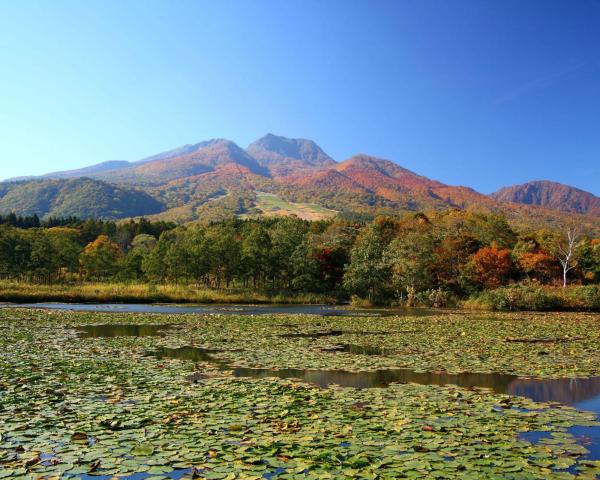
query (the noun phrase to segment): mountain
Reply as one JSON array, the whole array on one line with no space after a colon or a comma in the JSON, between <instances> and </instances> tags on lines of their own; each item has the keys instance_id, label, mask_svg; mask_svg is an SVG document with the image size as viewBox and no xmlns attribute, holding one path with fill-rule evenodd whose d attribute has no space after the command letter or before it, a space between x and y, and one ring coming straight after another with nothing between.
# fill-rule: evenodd
<instances>
[{"instance_id":1,"label":"mountain","mask_svg":"<svg viewBox=\"0 0 600 480\"><path fill-rule=\"evenodd\" d=\"M107 172L97 176L103 180L124 183L147 185L159 185L176 179L195 176L204 173L213 172L223 167L230 166L236 166L247 169L251 172L268 177L270 172L245 151L233 142L223 139L214 139L187 147L184 147L136 162L127 168Z\"/></svg>"},{"instance_id":2,"label":"mountain","mask_svg":"<svg viewBox=\"0 0 600 480\"><path fill-rule=\"evenodd\" d=\"M108 161L87 167L71 170L55 172L43 175L39 178L50 178L54 179L67 178L72 178L89 177L109 171L125 168L131 165L129 161L114 160L112 161Z\"/></svg>"},{"instance_id":3,"label":"mountain","mask_svg":"<svg viewBox=\"0 0 600 480\"><path fill-rule=\"evenodd\" d=\"M74 215L85 217L119 218L145 215L153 218L183 222L216 220L234 215L241 216L298 214L310 218L329 218L337 212L360 213L369 215L441 210L453 208L503 213L514 224L536 226L559 225L573 213L581 214L580 219L588 224L600 225L600 207L598 197L578 189L550 182L536 182L503 189L487 197L466 186L451 186L415 173L390 160L359 154L337 163L313 141L267 134L243 149L230 140L216 139L186 145L133 162L117 161L106 162L81 169L53 173L31 180L0 182L0 214L12 211L18 214L37 212L39 216Z\"/></svg>"},{"instance_id":4,"label":"mountain","mask_svg":"<svg viewBox=\"0 0 600 480\"><path fill-rule=\"evenodd\" d=\"M463 208L474 204L487 205L493 203L485 196L465 187L454 187L423 177L388 160L382 159L363 154L359 154L329 168L316 171L308 175L304 174L287 177L287 182L312 190L331 191L349 191L379 197L393 203L396 207L411 210L454 207Z\"/></svg>"},{"instance_id":5,"label":"mountain","mask_svg":"<svg viewBox=\"0 0 600 480\"><path fill-rule=\"evenodd\" d=\"M216 140L209 140L193 144L187 144L177 148L173 149L139 160L134 163L147 163L152 162L158 160L164 160L190 154L202 149L208 146Z\"/></svg>"},{"instance_id":6,"label":"mountain","mask_svg":"<svg viewBox=\"0 0 600 480\"><path fill-rule=\"evenodd\" d=\"M305 139L294 139L268 134L249 145L246 151L262 165L268 168L272 175L279 177L312 169L325 167L335 165L336 162L319 147L316 143L311 140Z\"/></svg>"},{"instance_id":7,"label":"mountain","mask_svg":"<svg viewBox=\"0 0 600 480\"><path fill-rule=\"evenodd\" d=\"M523 184L508 187L504 187L489 196L500 203L506 203L510 202L520 204L533 205L568 213L574 213L596 215L600 215L600 198L588 192L574 187L551 181L534 181Z\"/></svg>"},{"instance_id":8,"label":"mountain","mask_svg":"<svg viewBox=\"0 0 600 480\"><path fill-rule=\"evenodd\" d=\"M155 214L164 209L163 204L145 192L133 188L129 188L113 185L102 181L86 178L75 179L41 179L0 183L0 213L6 214L12 212L23 215L36 213L41 217L59 217L76 216L82 218L100 218L115 219L141 215Z\"/></svg>"}]
</instances>

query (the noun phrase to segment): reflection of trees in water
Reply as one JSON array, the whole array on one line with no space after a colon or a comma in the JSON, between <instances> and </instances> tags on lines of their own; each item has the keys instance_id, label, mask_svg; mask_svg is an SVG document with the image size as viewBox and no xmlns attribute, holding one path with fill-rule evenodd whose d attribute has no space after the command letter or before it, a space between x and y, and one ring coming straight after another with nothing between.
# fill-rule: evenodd
<instances>
[{"instance_id":1,"label":"reflection of trees in water","mask_svg":"<svg viewBox=\"0 0 600 480\"><path fill-rule=\"evenodd\" d=\"M453 384L463 387L483 387L490 388L497 392L505 392L509 383L516 377L502 374L459 374L425 373L415 372L407 369L383 370L368 372L359 372L315 370L287 369L280 370L241 368L234 368L234 375L240 377L267 378L265 377L295 378L325 387L330 384L336 384L342 386L360 388L385 387L392 383L415 383L429 385L442 385Z\"/></svg>"},{"instance_id":2,"label":"reflection of trees in water","mask_svg":"<svg viewBox=\"0 0 600 480\"><path fill-rule=\"evenodd\" d=\"M214 357L210 353L215 351L213 350L208 350L196 347L186 346L178 348L160 348L151 354L158 359L162 359L167 358L193 361L198 362L215 361Z\"/></svg>"},{"instance_id":3,"label":"reflection of trees in water","mask_svg":"<svg viewBox=\"0 0 600 480\"><path fill-rule=\"evenodd\" d=\"M600 377L594 377L590 378L569 378L548 380L528 379L515 379L508 387L507 394L524 396L540 402L554 401L566 404L575 404L595 397L600 395Z\"/></svg>"},{"instance_id":4,"label":"reflection of trees in water","mask_svg":"<svg viewBox=\"0 0 600 480\"><path fill-rule=\"evenodd\" d=\"M532 379L521 379L512 375L488 373L469 373L455 374L416 372L407 369L387 370L381 370L369 372L356 372L340 371L288 369L276 370L268 369L234 368L234 375L238 377L264 378L268 377L287 378L294 378L325 387L331 384L335 384L345 387L366 388L385 387L392 383L414 383L426 385L455 385L465 388L481 387L491 389L496 392L527 397L539 402L554 401L566 404L574 404L600 395L600 377L589 378L548 380Z\"/></svg>"},{"instance_id":5,"label":"reflection of trees in water","mask_svg":"<svg viewBox=\"0 0 600 480\"><path fill-rule=\"evenodd\" d=\"M162 335L169 326L167 325L145 325L123 324L106 324L104 325L88 325L77 327L81 337L86 338L116 337L123 336L157 336Z\"/></svg>"}]
</instances>

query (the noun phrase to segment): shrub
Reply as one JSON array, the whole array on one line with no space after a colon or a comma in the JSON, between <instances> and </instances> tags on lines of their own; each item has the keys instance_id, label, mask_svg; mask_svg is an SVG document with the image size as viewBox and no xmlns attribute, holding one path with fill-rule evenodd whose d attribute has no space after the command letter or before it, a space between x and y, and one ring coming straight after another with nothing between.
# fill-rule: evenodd
<instances>
[{"instance_id":1,"label":"shrub","mask_svg":"<svg viewBox=\"0 0 600 480\"><path fill-rule=\"evenodd\" d=\"M571 308L568 308L574 310L593 311L600 311L600 286L596 285L588 285L584 286L572 286L564 290L563 302Z\"/></svg>"},{"instance_id":2,"label":"shrub","mask_svg":"<svg viewBox=\"0 0 600 480\"><path fill-rule=\"evenodd\" d=\"M506 311L513 310L529 310L538 311L561 310L586 311L600 311L600 286L582 286L578 285L570 286L565 289L558 287L552 287L526 283L521 283L482 292L474 295L461 305L465 308L473 309Z\"/></svg>"},{"instance_id":3,"label":"shrub","mask_svg":"<svg viewBox=\"0 0 600 480\"><path fill-rule=\"evenodd\" d=\"M473 297L463 305L467 308L474 308L489 310L509 311L512 310L534 310L539 311L559 309L560 305L559 299L554 295L550 294L546 289L538 285L528 284L515 284L512 285L482 292Z\"/></svg>"}]
</instances>

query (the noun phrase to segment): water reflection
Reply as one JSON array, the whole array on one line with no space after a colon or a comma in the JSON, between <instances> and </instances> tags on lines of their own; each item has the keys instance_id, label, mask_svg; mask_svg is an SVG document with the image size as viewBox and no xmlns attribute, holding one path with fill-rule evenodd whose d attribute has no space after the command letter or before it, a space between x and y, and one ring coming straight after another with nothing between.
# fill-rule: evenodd
<instances>
[{"instance_id":1,"label":"water reflection","mask_svg":"<svg viewBox=\"0 0 600 480\"><path fill-rule=\"evenodd\" d=\"M366 388L375 388L386 387L393 383L415 383L429 385L455 385L466 388L481 387L489 388L497 392L505 392L509 384L515 377L510 375L498 374L460 374L426 373L417 372L407 369L400 369L380 370L368 372L354 372L335 370L316 370L286 369L278 370L268 369L234 368L233 372L234 376L241 377L264 378L270 377L285 378L294 378L323 387L335 384L343 387Z\"/></svg>"},{"instance_id":2,"label":"water reflection","mask_svg":"<svg viewBox=\"0 0 600 480\"><path fill-rule=\"evenodd\" d=\"M161 336L165 334L165 330L169 329L171 325L141 324L104 324L100 325L86 325L75 327L81 338L95 338L129 336L139 337L156 336Z\"/></svg>"},{"instance_id":3,"label":"water reflection","mask_svg":"<svg viewBox=\"0 0 600 480\"><path fill-rule=\"evenodd\" d=\"M509 388L504 392L513 395L524 396L538 402L554 401L570 405L575 405L592 398L600 396L600 377L592 377L590 378L568 378L544 380L530 379L516 379L510 383Z\"/></svg>"},{"instance_id":4,"label":"water reflection","mask_svg":"<svg viewBox=\"0 0 600 480\"><path fill-rule=\"evenodd\" d=\"M335 384L343 387L366 388L377 388L386 387L393 383L415 383L425 385L454 385L465 388L488 388L495 392L526 397L538 402L558 402L569 405L582 405L587 410L600 410L600 377L581 378L545 379L527 378L501 373L461 373L455 374L440 372L421 372L409 369L387 369L359 372L339 370L286 369L252 368L236 367L225 361L217 358L212 354L226 350L212 350L189 346L175 348L160 348L150 353L158 359L168 358L195 361L207 361L217 364L221 369L231 370L236 377L266 378L271 377L286 379L293 378L323 387ZM341 345L334 350L363 355L380 355L385 353L385 349L355 345Z\"/></svg>"},{"instance_id":5,"label":"water reflection","mask_svg":"<svg viewBox=\"0 0 600 480\"><path fill-rule=\"evenodd\" d=\"M324 348L323 351L332 352L337 352L348 353L357 355L380 356L392 355L395 351L394 349L377 346L371 346L348 344L341 344L328 348Z\"/></svg>"},{"instance_id":6,"label":"water reflection","mask_svg":"<svg viewBox=\"0 0 600 480\"><path fill-rule=\"evenodd\" d=\"M419 372L408 369L392 369L363 372L354 372L338 370L280 369L234 367L226 361L216 358L210 354L217 351L188 346L174 349L162 348L151 353L160 359L169 358L183 360L212 362L221 369L231 371L234 377L259 379L271 377L285 379L296 379L325 388L331 385L358 388L376 388L386 387L393 383L413 383L425 385L454 385L464 388L486 388L498 393L526 397L538 402L557 402L600 414L600 377L569 379L546 379L524 378L511 375L495 373L467 373L453 374L437 372ZM600 459L600 427L575 426L567 430L590 451L584 458ZM357 354L383 354L380 348L349 345L338 345L340 351ZM520 435L522 439L535 443L547 435L543 432L527 432ZM206 377L201 373L197 372L188 377L188 381L195 383L201 382Z\"/></svg>"},{"instance_id":7,"label":"water reflection","mask_svg":"<svg viewBox=\"0 0 600 480\"><path fill-rule=\"evenodd\" d=\"M316 338L334 336L339 336L345 333L340 330L332 330L334 331L314 332L296 332L281 334L277 336L285 338Z\"/></svg>"},{"instance_id":8,"label":"water reflection","mask_svg":"<svg viewBox=\"0 0 600 480\"><path fill-rule=\"evenodd\" d=\"M165 348L167 347L160 348L150 354L160 360L166 358L183 360L187 360L195 362L200 362L215 361L214 357L210 354L221 350L211 350L188 346L176 348Z\"/></svg>"},{"instance_id":9,"label":"water reflection","mask_svg":"<svg viewBox=\"0 0 600 480\"><path fill-rule=\"evenodd\" d=\"M83 311L121 313L145 313L186 314L194 313L203 314L250 315L289 314L308 314L324 316L371 316L376 317L400 315L405 316L427 316L440 313L430 309L410 308L391 308L387 309L367 308L358 308L342 306L320 305L178 305L156 304L120 304L108 303L104 304L80 303L35 303L25 304L3 303L0 307L55 309L73 311Z\"/></svg>"}]
</instances>

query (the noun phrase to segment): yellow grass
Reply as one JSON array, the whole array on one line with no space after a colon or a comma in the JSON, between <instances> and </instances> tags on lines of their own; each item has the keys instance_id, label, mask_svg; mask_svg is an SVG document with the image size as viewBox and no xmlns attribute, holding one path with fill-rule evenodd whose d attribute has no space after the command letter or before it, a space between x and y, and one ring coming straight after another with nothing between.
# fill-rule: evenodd
<instances>
[{"instance_id":1,"label":"yellow grass","mask_svg":"<svg viewBox=\"0 0 600 480\"><path fill-rule=\"evenodd\" d=\"M208 289L190 285L158 285L143 283L84 283L62 284L34 284L25 282L1 280L0 285L0 301L9 302L42 302L46 301L65 302L86 302L103 303L107 302L126 303L152 303L157 302L182 303L332 303L335 299L316 294L294 295L274 294L235 289L225 290Z\"/></svg>"}]
</instances>

